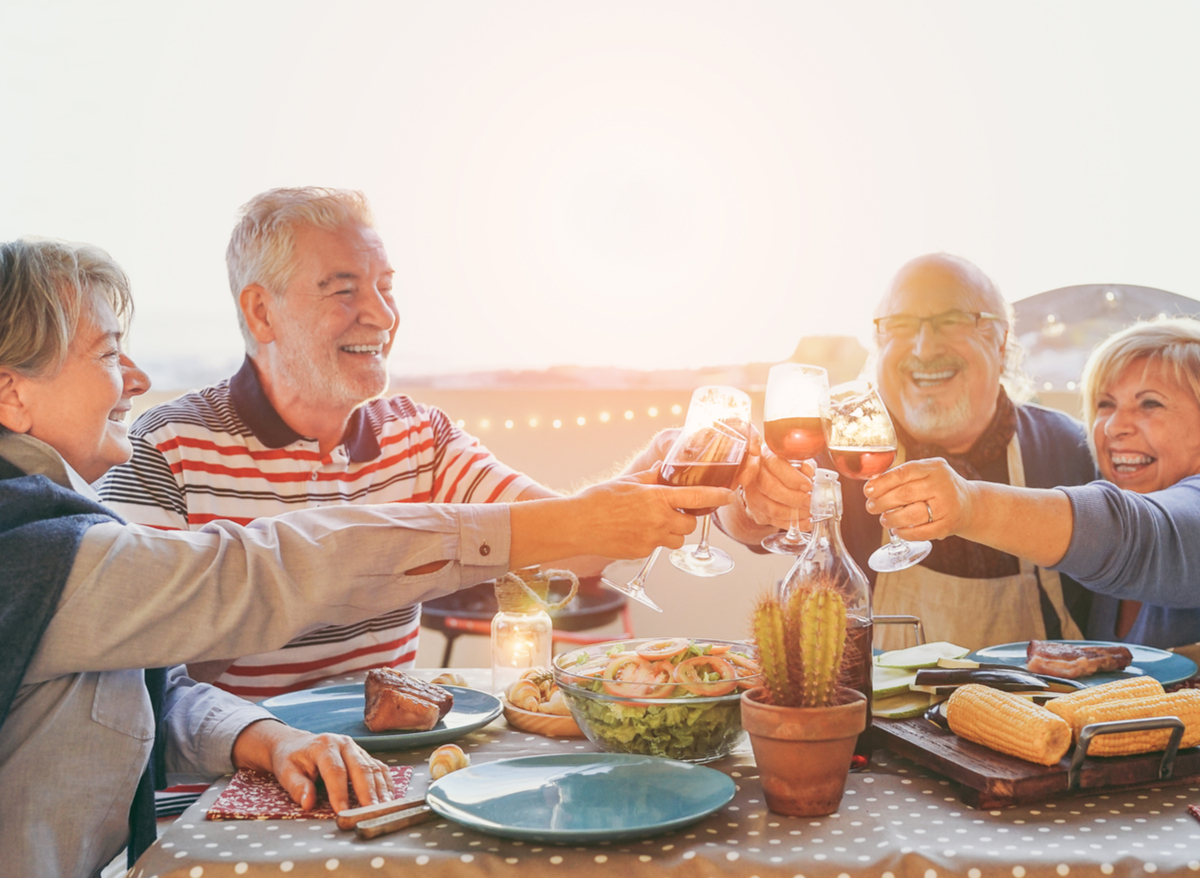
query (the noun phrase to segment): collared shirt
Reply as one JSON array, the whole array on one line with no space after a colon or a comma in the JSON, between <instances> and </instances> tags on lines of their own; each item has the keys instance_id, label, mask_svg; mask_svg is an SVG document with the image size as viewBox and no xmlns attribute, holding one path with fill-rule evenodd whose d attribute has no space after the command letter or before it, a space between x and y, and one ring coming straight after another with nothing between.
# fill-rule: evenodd
<instances>
[{"instance_id":1,"label":"collared shirt","mask_svg":"<svg viewBox=\"0 0 1200 879\"><path fill-rule=\"evenodd\" d=\"M346 624L398 605L440 595L502 574L509 564L508 506L384 505L298 512L244 527L223 521L190 533L115 523L93 525L84 535L58 607L40 643L0 735L0 869L10 875L95 875L126 844L128 808L151 748L153 718L140 669L237 655L259 645L280 646L305 628L327 620ZM231 750L238 733L267 712L214 688L193 682L181 667L171 668L163 717L168 727L167 766L171 782L209 780L232 770ZM87 494L91 491L51 447L26 435L0 435L0 456L22 469ZM440 559L451 561L433 573L410 577L403 572Z\"/></svg>"},{"instance_id":2,"label":"collared shirt","mask_svg":"<svg viewBox=\"0 0 1200 879\"><path fill-rule=\"evenodd\" d=\"M246 525L260 517L337 504L406 503L489 503L514 501L534 480L504 465L440 411L400 396L371 400L353 412L341 445L322 456L317 441L298 435L272 406L249 358L231 379L149 410L132 426L133 460L111 471L99 486L103 501L127 520L166 529L197 529L220 519ZM312 685L331 675L378 666L411 667L416 654L421 607L413 603L393 606L372 619L311 630L277 651L262 645L237 659L217 680L217 685L246 698L259 699Z\"/></svg>"}]
</instances>

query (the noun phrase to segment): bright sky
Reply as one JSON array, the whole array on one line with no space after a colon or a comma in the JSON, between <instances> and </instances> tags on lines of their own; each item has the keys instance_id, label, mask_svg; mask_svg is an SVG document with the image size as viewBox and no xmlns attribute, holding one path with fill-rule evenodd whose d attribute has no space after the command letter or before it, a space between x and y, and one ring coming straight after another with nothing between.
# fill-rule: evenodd
<instances>
[{"instance_id":1,"label":"bright sky","mask_svg":"<svg viewBox=\"0 0 1200 879\"><path fill-rule=\"evenodd\" d=\"M402 321L391 369L404 375L576 363L650 368L784 360L802 334L864 332L875 300L897 266L916 254L943 249L974 260L1014 299L1072 283L1133 283L1200 295L1200 115L1200 4L1085 2L573 2L212 2L189 4L6 0L0 64L0 240L33 233L100 244L131 273L138 307L130 348L150 371L175 359L222 366L241 356L222 255L239 205L273 186L315 184L363 189L371 199L396 269Z\"/></svg>"}]
</instances>

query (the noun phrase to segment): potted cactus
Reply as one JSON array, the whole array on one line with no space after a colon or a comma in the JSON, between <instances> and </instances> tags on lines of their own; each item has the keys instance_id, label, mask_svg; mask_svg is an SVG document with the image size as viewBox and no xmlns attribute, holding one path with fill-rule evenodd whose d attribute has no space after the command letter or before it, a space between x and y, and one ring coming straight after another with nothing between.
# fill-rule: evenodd
<instances>
[{"instance_id":1,"label":"potted cactus","mask_svg":"<svg viewBox=\"0 0 1200 879\"><path fill-rule=\"evenodd\" d=\"M832 582L818 578L788 592L785 599L770 594L757 601L751 627L758 646L765 684L742 695L742 724L750 736L768 807L776 813L797 816L831 815L840 804L857 737L865 729L867 701L861 692L838 684L846 648L846 610L843 596Z\"/></svg>"}]
</instances>

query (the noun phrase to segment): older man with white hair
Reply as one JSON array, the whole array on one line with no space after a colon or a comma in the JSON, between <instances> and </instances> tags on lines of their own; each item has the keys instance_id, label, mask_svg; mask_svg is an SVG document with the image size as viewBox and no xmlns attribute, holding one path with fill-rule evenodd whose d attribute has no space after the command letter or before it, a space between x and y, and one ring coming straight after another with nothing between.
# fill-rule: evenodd
<instances>
[{"instance_id":1,"label":"older man with white hair","mask_svg":"<svg viewBox=\"0 0 1200 879\"><path fill-rule=\"evenodd\" d=\"M387 360L399 315L392 296L393 271L363 194L340 189L275 189L256 196L244 208L227 250L227 267L247 352L242 368L228 380L149 410L132 426L133 460L111 472L99 490L106 504L133 522L170 529L196 529L217 518L241 523L294 510L330 505L404 502L491 503L553 497L556 493L504 464L439 410L401 395L382 397L388 385ZM280 650L188 667L193 676L252 700L307 687L335 674L381 666L411 666L416 654L421 606L409 605L356 625L331 626L309 631Z\"/></svg>"},{"instance_id":2,"label":"older man with white hair","mask_svg":"<svg viewBox=\"0 0 1200 879\"><path fill-rule=\"evenodd\" d=\"M1082 484L1096 478L1082 424L1060 412L1013 400L1023 384L1011 309L992 280L969 261L946 253L915 257L899 269L876 310L875 380L899 435L898 461L942 456L965 478L1038 488ZM955 537L935 542L933 551L920 565L895 573L875 574L865 561L888 537L877 518L866 513L861 483L842 480L845 503L842 531L848 550L872 579L875 614L912 614L922 617L927 637L973 648L1034 638L1080 638L1091 594L1072 581L1023 559ZM755 522L782 528L789 504L806 502L804 479L775 460L764 459L757 480L746 488L746 510ZM728 529L748 544L768 529L751 527L728 507L720 513ZM889 627L881 642L894 647L904 633Z\"/></svg>"}]
</instances>

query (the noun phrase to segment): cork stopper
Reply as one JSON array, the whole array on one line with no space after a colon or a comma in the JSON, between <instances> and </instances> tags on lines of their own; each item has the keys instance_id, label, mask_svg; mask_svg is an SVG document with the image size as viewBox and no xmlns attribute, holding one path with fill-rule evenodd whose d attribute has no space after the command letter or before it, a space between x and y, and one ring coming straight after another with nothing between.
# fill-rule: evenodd
<instances>
[{"instance_id":1,"label":"cork stopper","mask_svg":"<svg viewBox=\"0 0 1200 879\"><path fill-rule=\"evenodd\" d=\"M575 597L578 587L578 577L571 571L554 569L543 571L536 565L505 574L495 581L495 593L500 611L511 613L531 613L558 610L564 607ZM568 579L571 585L567 596L559 602L548 602L549 584L555 579Z\"/></svg>"}]
</instances>

